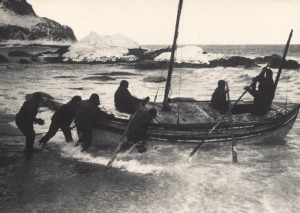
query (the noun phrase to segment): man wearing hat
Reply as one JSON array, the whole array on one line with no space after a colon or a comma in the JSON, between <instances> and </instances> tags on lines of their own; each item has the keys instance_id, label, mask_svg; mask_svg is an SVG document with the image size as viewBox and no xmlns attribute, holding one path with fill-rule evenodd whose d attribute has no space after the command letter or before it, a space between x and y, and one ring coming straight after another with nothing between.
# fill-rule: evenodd
<instances>
[{"instance_id":1,"label":"man wearing hat","mask_svg":"<svg viewBox=\"0 0 300 213\"><path fill-rule=\"evenodd\" d=\"M39 92L34 92L32 96L24 102L20 110L19 111L16 115L15 120L16 124L21 132L22 132L25 137L26 135L26 144L25 148L23 152L28 153L32 153L33 151L33 146L35 138L35 133L33 125L34 124L44 125L44 120L39 118L35 118L38 112L39 105L42 100L42 94Z\"/></svg>"},{"instance_id":2,"label":"man wearing hat","mask_svg":"<svg viewBox=\"0 0 300 213\"><path fill-rule=\"evenodd\" d=\"M217 87L212 95L211 102L213 108L221 112L221 113L225 113L229 108L229 103L226 99L226 93L225 86L226 82L223 80L219 80L218 83L218 87Z\"/></svg>"},{"instance_id":3,"label":"man wearing hat","mask_svg":"<svg viewBox=\"0 0 300 213\"><path fill-rule=\"evenodd\" d=\"M114 116L113 114L109 114L103 111L98 107L100 104L100 100L98 94L93 93L88 100L81 101L80 105L75 117L75 122L79 136L80 134L79 139L76 145L78 145L80 142L82 147L82 151L84 151L88 149L92 142L92 127L95 127L97 123L100 119L107 118L113 118Z\"/></svg>"},{"instance_id":4,"label":"man wearing hat","mask_svg":"<svg viewBox=\"0 0 300 213\"><path fill-rule=\"evenodd\" d=\"M131 114L135 113L135 112L140 104L141 103L145 104L149 101L149 97L147 97L144 99L139 99L131 95L131 94L128 90L129 83L125 80L120 81L120 85L115 93L114 98L115 106L118 111L127 113Z\"/></svg>"},{"instance_id":5,"label":"man wearing hat","mask_svg":"<svg viewBox=\"0 0 300 213\"><path fill-rule=\"evenodd\" d=\"M60 128L63 133L65 137L66 142L72 142L73 140L71 132L70 126L74 119L78 108L81 101L82 100L80 96L74 96L69 102L61 106L53 115L51 119L52 120L48 131L40 140L39 143L44 144L46 144L57 132Z\"/></svg>"}]
</instances>

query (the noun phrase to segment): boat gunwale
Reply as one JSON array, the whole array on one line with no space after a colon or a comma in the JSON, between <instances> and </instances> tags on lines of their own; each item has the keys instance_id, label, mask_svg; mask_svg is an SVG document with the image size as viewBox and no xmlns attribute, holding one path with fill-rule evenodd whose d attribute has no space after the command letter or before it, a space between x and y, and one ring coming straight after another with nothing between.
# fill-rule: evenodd
<instances>
[{"instance_id":1,"label":"boat gunwale","mask_svg":"<svg viewBox=\"0 0 300 213\"><path fill-rule=\"evenodd\" d=\"M233 126L233 127L237 127L241 128L255 125L256 126L263 126L268 125L272 123L277 122L282 120L286 120L290 117L292 117L295 113L295 111L299 111L300 105L299 103L294 103L292 104L296 106L286 114L282 114L282 116L278 116L274 118L268 118L264 120L254 121L232 122ZM184 129L197 128L197 129L206 127L207 128L211 128L219 121L214 121L216 122L191 123L170 124L164 123L150 123L150 128L154 128L157 129L161 128L163 129L165 128L177 130L178 129ZM110 123L115 123L118 125L127 125L129 121L129 119L118 118L116 117L112 119L104 119L97 123L104 124L102 123L108 124L107 121L112 122ZM230 121L222 121L219 126L225 128L231 125ZM282 102L274 102L277 103L284 103ZM205 101L200 101L203 102Z\"/></svg>"}]
</instances>

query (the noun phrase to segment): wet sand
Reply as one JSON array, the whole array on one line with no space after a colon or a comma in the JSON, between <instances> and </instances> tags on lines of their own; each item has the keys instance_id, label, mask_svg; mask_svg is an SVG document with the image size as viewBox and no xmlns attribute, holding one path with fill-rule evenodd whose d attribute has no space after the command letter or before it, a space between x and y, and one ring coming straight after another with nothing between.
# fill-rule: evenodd
<instances>
[{"instance_id":1,"label":"wet sand","mask_svg":"<svg viewBox=\"0 0 300 213\"><path fill-rule=\"evenodd\" d=\"M62 158L58 150L48 147L45 149L39 149L33 154L23 154L23 150L25 145L25 137L20 135L18 130L8 125L8 122L13 121L14 116L0 114L0 200L0 212L125 212L128 205L135 205L133 201L137 201L143 192L142 189L146 182L148 186L154 184L153 181L144 176L137 175L114 169L108 170L103 166L90 164L70 159ZM37 139L34 146L38 148ZM139 189L134 191L138 185Z\"/></svg>"}]
</instances>

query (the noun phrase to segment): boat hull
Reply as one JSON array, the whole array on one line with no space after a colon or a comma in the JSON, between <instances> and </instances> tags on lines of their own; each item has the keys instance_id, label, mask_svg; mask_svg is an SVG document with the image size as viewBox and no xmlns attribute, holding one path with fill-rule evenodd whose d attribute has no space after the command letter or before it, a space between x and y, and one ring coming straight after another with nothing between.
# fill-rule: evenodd
<instances>
[{"instance_id":1,"label":"boat hull","mask_svg":"<svg viewBox=\"0 0 300 213\"><path fill-rule=\"evenodd\" d=\"M175 144L194 145L205 139L205 144L211 144L232 142L232 129L233 131L234 140L239 143L258 143L262 142L273 141L284 138L292 128L297 118L299 110L299 104L295 104L290 107L288 112L264 119L259 118L249 121L235 120L231 131L231 123L227 121L221 122L215 130L209 134L208 133L217 123L217 121L205 123L185 124L180 124L154 123L150 125L147 135L151 144ZM122 139L126 141L126 137L123 137L124 132L128 123L128 120L118 119L108 120L99 122L98 127L93 129L94 144L109 146L107 145L117 145Z\"/></svg>"}]
</instances>

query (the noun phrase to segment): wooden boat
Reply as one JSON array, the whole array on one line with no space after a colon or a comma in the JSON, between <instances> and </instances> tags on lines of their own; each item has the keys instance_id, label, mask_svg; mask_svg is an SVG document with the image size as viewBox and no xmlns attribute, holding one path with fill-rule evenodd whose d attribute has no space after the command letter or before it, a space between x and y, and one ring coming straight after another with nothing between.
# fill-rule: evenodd
<instances>
[{"instance_id":1,"label":"wooden boat","mask_svg":"<svg viewBox=\"0 0 300 213\"><path fill-rule=\"evenodd\" d=\"M155 107L158 112L156 120L151 123L147 133L150 140L155 143L171 143L199 145L203 143L212 144L210 143L239 142L258 142L277 139L284 138L292 128L296 120L299 110L300 104L295 104L274 102L272 105L272 110L263 116L256 116L249 114L225 116L214 110L210 105L209 101L200 101L188 100L174 101L170 103L171 111L164 111L168 103L174 59L174 55L176 48L176 43L180 16L183 0L179 1L177 18L168 74L163 102L158 104L148 103L146 107ZM129 115L119 113L113 114L117 115L112 119L99 121L97 127L93 129L94 145L115 145L124 139L124 133L129 122ZM291 31L282 59L284 61L287 53L292 33ZM249 104L240 100L246 92L245 91L238 100L231 105L238 105ZM276 75L275 85L277 86L280 76L282 68L281 65ZM45 105L55 105L54 102L49 102ZM180 109L180 117L178 111L178 106ZM233 150L235 145L233 143Z\"/></svg>"},{"instance_id":2,"label":"wooden boat","mask_svg":"<svg viewBox=\"0 0 300 213\"><path fill-rule=\"evenodd\" d=\"M281 103L272 103L272 110L264 116L255 116L250 114L225 116L212 109L208 101L183 101L171 103L171 111L164 110L168 104L169 94L173 69L175 51L180 17L183 0L179 0L178 12L172 49L163 103L157 104L149 104L145 107L155 107L158 112L156 120L150 126L147 133L152 142L174 143L183 144L194 144L209 143L234 142L258 142L277 139L284 138L292 128L299 111L299 104ZM119 143L130 120L116 117L116 119L100 121L95 131L95 142L102 144L110 144ZM282 59L284 61L287 53L292 34L291 30ZM275 82L275 89L279 80L283 62L278 71ZM249 104L245 102L238 102L246 92L242 93L244 94L232 105ZM180 118L178 115L178 106L180 109Z\"/></svg>"},{"instance_id":3,"label":"wooden boat","mask_svg":"<svg viewBox=\"0 0 300 213\"><path fill-rule=\"evenodd\" d=\"M300 105L298 104L272 103L272 110L263 116L255 116L250 114L232 115L232 125L233 129L231 129L231 124L229 116L225 117L215 130L208 135L208 132L219 122L223 115L213 109L208 101L195 101L193 102L175 102L171 104L172 108L170 112L159 111L162 107L157 104L147 104L147 107L154 107L158 110L157 118L150 125L148 131L148 136L151 141L155 143L168 143L189 144L194 146L207 137L204 143L211 143L232 142L232 133L235 140L239 142L255 143L284 138L292 128L297 117ZM119 143L122 136L130 120L117 117L111 120L105 120L99 121L97 128L94 129L94 134L95 142L104 145L114 144ZM177 124L177 106L180 105L183 111ZM249 104L247 101L240 104Z\"/></svg>"}]
</instances>

